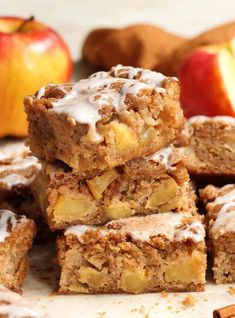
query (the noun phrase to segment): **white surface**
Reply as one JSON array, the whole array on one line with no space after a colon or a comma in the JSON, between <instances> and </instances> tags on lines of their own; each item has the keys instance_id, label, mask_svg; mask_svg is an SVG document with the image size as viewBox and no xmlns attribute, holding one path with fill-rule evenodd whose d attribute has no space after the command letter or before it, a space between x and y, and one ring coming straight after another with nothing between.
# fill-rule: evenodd
<instances>
[{"instance_id":1,"label":"white surface","mask_svg":"<svg viewBox=\"0 0 235 318\"><path fill-rule=\"evenodd\" d=\"M18 15L27 17L33 14L40 20L55 28L64 38L69 45L75 62L80 58L80 49L84 38L92 28L106 26L124 26L132 23L147 22L157 24L170 30L186 36L193 35L209 27L234 19L235 5L234 0L149 0L32 0L0 0L0 15ZM53 253L46 247L36 247L31 258L31 267L24 287L25 297L31 300L40 307L47 310L50 317L54 318L117 318L123 317L138 318L207 318L212 317L212 309L235 303L235 297L228 294L228 285L216 286L209 282L205 292L192 294L196 301L196 305L185 310L180 302L185 298L187 294L171 295L165 298L158 294L148 294L135 296L113 295L90 296L86 295L70 296L53 296L52 291L55 286L54 282L56 273L48 273L44 269L53 266L52 261ZM84 71L80 63L77 68L79 78L83 75Z\"/></svg>"},{"instance_id":2,"label":"white surface","mask_svg":"<svg viewBox=\"0 0 235 318\"><path fill-rule=\"evenodd\" d=\"M35 306L47 312L49 317L62 318L68 317L73 318L147 318L210 318L214 309L235 303L235 295L233 296L228 293L229 287L235 285L223 285L217 286L210 282L207 284L205 292L195 293L186 293L168 294L167 298L159 294L127 295L77 295L57 296L52 294L56 286L56 276L58 276L57 268L53 263L53 259L55 252L52 245L48 247L42 246L35 246L31 256L31 267L24 286L24 296L29 300L33 302ZM181 303L190 294L195 300L195 305L191 307L187 308Z\"/></svg>"}]
</instances>

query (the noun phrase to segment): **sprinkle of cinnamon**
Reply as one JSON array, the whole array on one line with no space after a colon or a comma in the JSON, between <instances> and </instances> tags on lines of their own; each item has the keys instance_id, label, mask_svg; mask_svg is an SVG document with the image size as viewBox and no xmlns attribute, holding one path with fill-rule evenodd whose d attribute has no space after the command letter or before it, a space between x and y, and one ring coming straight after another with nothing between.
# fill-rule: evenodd
<instances>
[{"instance_id":1,"label":"sprinkle of cinnamon","mask_svg":"<svg viewBox=\"0 0 235 318\"><path fill-rule=\"evenodd\" d=\"M106 314L105 310L104 312L99 312L97 318L105 318Z\"/></svg>"},{"instance_id":2,"label":"sprinkle of cinnamon","mask_svg":"<svg viewBox=\"0 0 235 318\"><path fill-rule=\"evenodd\" d=\"M165 291L162 291L161 293L161 297L166 298L167 298L169 294Z\"/></svg>"},{"instance_id":3,"label":"sprinkle of cinnamon","mask_svg":"<svg viewBox=\"0 0 235 318\"><path fill-rule=\"evenodd\" d=\"M196 304L196 300L193 296L189 295L187 296L180 302L185 308L192 307Z\"/></svg>"}]
</instances>

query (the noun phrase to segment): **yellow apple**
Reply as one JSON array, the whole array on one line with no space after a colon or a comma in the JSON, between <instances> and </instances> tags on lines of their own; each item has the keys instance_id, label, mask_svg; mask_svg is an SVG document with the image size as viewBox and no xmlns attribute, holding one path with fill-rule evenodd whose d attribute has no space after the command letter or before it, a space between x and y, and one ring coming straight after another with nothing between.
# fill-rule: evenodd
<instances>
[{"instance_id":1,"label":"yellow apple","mask_svg":"<svg viewBox=\"0 0 235 318\"><path fill-rule=\"evenodd\" d=\"M27 135L27 125L23 107L23 100L24 96L34 93L42 86L50 82L60 83L65 82L70 80L73 66L70 54L67 46L58 34L48 27L36 21L32 18L27 20L16 17L0 17L0 138L8 135L21 137Z\"/></svg>"}]
</instances>

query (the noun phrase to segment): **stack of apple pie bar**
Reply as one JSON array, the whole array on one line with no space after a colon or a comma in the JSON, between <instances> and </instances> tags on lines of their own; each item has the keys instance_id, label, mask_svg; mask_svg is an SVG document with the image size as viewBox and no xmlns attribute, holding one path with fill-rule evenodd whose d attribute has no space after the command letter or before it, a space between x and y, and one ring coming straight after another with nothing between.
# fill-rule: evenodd
<instances>
[{"instance_id":1,"label":"stack of apple pie bar","mask_svg":"<svg viewBox=\"0 0 235 318\"><path fill-rule=\"evenodd\" d=\"M206 268L205 233L201 218L197 213L194 190L184 163L184 156L181 150L171 144L182 131L185 121L179 102L179 87L178 80L152 71L118 65L107 72L98 72L85 79L73 84L56 85L50 84L40 89L36 94L25 99L25 107L29 124L29 144L32 152L41 162L42 166L33 183L33 191L51 231L60 230L62 234L57 241L57 261L61 268L61 272L58 290L62 293L135 293L159 291L198 291L204 289Z\"/></svg>"}]
</instances>

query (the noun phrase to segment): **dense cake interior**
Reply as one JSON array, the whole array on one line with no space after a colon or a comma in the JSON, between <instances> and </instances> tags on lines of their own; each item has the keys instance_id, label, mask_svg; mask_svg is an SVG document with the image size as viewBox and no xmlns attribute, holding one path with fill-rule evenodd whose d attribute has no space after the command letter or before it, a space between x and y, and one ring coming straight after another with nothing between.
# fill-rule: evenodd
<instances>
[{"instance_id":1,"label":"dense cake interior","mask_svg":"<svg viewBox=\"0 0 235 318\"><path fill-rule=\"evenodd\" d=\"M65 231L65 236L58 240L58 262L62 266L59 293L100 293L121 292L134 293L160 291L164 290L171 291L202 291L205 280L205 274L206 260L204 239L205 231L200 219L170 212L143 217L134 217L110 222L103 227L81 226L74 226Z\"/></svg>"}]
</instances>

